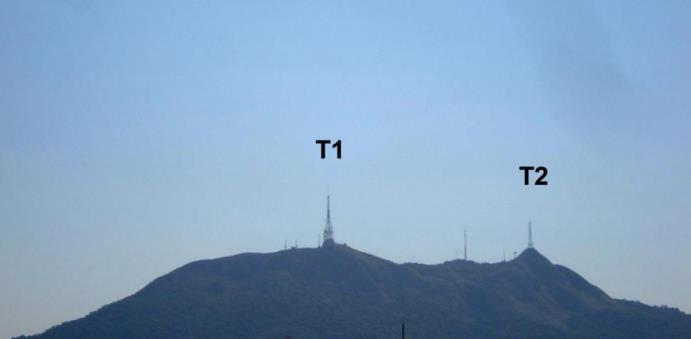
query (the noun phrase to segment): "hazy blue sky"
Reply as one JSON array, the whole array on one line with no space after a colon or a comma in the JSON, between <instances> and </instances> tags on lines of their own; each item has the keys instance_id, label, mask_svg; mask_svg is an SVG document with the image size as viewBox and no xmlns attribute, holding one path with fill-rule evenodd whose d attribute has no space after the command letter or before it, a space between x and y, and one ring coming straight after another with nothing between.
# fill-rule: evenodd
<instances>
[{"instance_id":1,"label":"hazy blue sky","mask_svg":"<svg viewBox=\"0 0 691 339\"><path fill-rule=\"evenodd\" d=\"M85 1L2 1L0 13L0 337L35 333L131 294L155 278L190 261L251 251L268 252L281 249L285 240L315 247L324 219L325 193L330 187L336 240L396 262L438 263L453 258L462 245L463 228L469 231L469 255L472 260L493 262L525 247L527 219L533 220L536 247L552 261L570 267L614 297L691 309L691 1L518 2L514 1L438 2L235 2L223 1L99 2ZM524 187L518 165L547 165L549 187ZM320 160L316 138L343 139L343 159Z\"/></svg>"}]
</instances>

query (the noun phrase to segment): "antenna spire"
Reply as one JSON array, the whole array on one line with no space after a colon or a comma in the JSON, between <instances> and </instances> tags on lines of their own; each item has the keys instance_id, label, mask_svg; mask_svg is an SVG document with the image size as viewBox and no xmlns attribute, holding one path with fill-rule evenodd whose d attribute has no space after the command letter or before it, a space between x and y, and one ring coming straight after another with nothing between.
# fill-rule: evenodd
<instances>
[{"instance_id":1,"label":"antenna spire","mask_svg":"<svg viewBox=\"0 0 691 339\"><path fill-rule=\"evenodd\" d=\"M330 196L327 192L327 206L326 217L325 228L323 234L323 246L332 245L334 244L333 233L333 227L331 222L330 211Z\"/></svg>"},{"instance_id":2,"label":"antenna spire","mask_svg":"<svg viewBox=\"0 0 691 339\"><path fill-rule=\"evenodd\" d=\"M534 248L534 246L532 236L532 228L531 221L529 218L528 229L528 248Z\"/></svg>"},{"instance_id":3,"label":"antenna spire","mask_svg":"<svg viewBox=\"0 0 691 339\"><path fill-rule=\"evenodd\" d=\"M464 260L467 260L467 233L465 228L464 231Z\"/></svg>"}]
</instances>

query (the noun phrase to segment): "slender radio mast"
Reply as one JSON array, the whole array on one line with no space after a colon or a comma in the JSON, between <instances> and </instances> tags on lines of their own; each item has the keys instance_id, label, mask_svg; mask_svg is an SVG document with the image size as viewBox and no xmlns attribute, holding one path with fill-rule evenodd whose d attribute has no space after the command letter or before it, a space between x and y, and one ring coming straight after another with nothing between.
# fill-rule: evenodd
<instances>
[{"instance_id":1,"label":"slender radio mast","mask_svg":"<svg viewBox=\"0 0 691 339\"><path fill-rule=\"evenodd\" d=\"M464 260L468 261L467 260L467 233L465 229L464 230Z\"/></svg>"},{"instance_id":2,"label":"slender radio mast","mask_svg":"<svg viewBox=\"0 0 691 339\"><path fill-rule=\"evenodd\" d=\"M330 211L330 197L327 193L327 206L326 217L325 228L323 232L323 246L332 245L334 244L333 233L333 227L331 222Z\"/></svg>"},{"instance_id":3,"label":"slender radio mast","mask_svg":"<svg viewBox=\"0 0 691 339\"><path fill-rule=\"evenodd\" d=\"M534 248L534 246L532 236L532 228L531 221L529 218L528 231L528 248Z\"/></svg>"}]
</instances>

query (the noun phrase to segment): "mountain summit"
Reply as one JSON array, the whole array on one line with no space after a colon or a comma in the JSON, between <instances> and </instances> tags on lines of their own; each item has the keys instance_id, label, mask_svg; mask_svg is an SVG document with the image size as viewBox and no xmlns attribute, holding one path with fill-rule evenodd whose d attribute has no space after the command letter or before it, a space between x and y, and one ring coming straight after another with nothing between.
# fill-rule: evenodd
<instances>
[{"instance_id":1,"label":"mountain summit","mask_svg":"<svg viewBox=\"0 0 691 339\"><path fill-rule=\"evenodd\" d=\"M464 260L455 260L435 265L399 264L338 244L319 248L292 249L266 254L248 253L222 258L192 262L158 278L133 295L103 307L83 318L58 325L33 338L285 338L392 338L400 336L400 320L405 319L407 337L418 338L526 337L691 338L691 317L675 309L646 306L642 303L613 299L566 267L553 264L535 249L528 248L514 260L492 264L482 264Z\"/></svg>"}]
</instances>

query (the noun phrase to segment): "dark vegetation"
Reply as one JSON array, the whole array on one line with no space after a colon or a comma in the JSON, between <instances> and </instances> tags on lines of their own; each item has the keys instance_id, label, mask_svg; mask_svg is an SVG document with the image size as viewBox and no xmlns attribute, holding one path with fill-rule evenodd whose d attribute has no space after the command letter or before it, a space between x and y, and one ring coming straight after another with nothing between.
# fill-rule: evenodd
<instances>
[{"instance_id":1,"label":"dark vegetation","mask_svg":"<svg viewBox=\"0 0 691 339\"><path fill-rule=\"evenodd\" d=\"M648 306L640 303L613 299L569 269L552 263L534 249L528 249L514 260L493 265L457 260L437 265L398 264L340 245L314 249L295 249L266 254L247 253L218 259L193 262L155 280L134 295L105 306L83 318L58 325L35 338L281 338L289 335L296 338L399 338L401 318L405 318L408 338L540 338L691 338L691 317L675 309Z\"/></svg>"}]
</instances>

